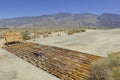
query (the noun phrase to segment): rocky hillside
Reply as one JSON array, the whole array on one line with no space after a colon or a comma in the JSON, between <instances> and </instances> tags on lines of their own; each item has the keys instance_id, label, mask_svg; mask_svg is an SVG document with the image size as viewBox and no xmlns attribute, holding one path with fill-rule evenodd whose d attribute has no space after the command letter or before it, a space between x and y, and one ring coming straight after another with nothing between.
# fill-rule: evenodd
<instances>
[{"instance_id":1,"label":"rocky hillside","mask_svg":"<svg viewBox=\"0 0 120 80\"><path fill-rule=\"evenodd\" d=\"M64 13L58 13L58 14L42 15L43 16L29 17L21 17L8 19L4 19L0 20L0 27L9 27L7 26L12 27L77 27L81 26L84 27L82 26L87 27L85 26L90 27L94 27L92 26L101 27L120 27L120 15L118 14L105 13L100 15L98 15L87 13L76 14Z\"/></svg>"}]
</instances>

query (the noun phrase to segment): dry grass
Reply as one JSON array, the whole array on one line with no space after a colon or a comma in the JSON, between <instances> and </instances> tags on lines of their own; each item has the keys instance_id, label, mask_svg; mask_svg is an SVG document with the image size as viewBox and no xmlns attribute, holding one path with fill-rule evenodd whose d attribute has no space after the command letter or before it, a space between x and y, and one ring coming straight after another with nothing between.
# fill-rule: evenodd
<instances>
[{"instance_id":1,"label":"dry grass","mask_svg":"<svg viewBox=\"0 0 120 80\"><path fill-rule=\"evenodd\" d=\"M91 73L90 74L91 78L88 80L120 80L120 57L118 56L114 53L115 54L111 54L106 58L93 62L91 66L90 71Z\"/></svg>"},{"instance_id":2,"label":"dry grass","mask_svg":"<svg viewBox=\"0 0 120 80\"><path fill-rule=\"evenodd\" d=\"M68 31L67 34L70 35L74 34L74 31L70 30L72 31Z\"/></svg>"},{"instance_id":3,"label":"dry grass","mask_svg":"<svg viewBox=\"0 0 120 80\"><path fill-rule=\"evenodd\" d=\"M43 36L44 38L49 37L49 34L45 33L47 34L43 34Z\"/></svg>"},{"instance_id":4,"label":"dry grass","mask_svg":"<svg viewBox=\"0 0 120 80\"><path fill-rule=\"evenodd\" d=\"M2 56L0 56L0 59L2 59Z\"/></svg>"},{"instance_id":5,"label":"dry grass","mask_svg":"<svg viewBox=\"0 0 120 80\"><path fill-rule=\"evenodd\" d=\"M85 32L87 30L78 28L74 28L69 30L68 30L67 34L70 35L74 34L75 33Z\"/></svg>"}]
</instances>

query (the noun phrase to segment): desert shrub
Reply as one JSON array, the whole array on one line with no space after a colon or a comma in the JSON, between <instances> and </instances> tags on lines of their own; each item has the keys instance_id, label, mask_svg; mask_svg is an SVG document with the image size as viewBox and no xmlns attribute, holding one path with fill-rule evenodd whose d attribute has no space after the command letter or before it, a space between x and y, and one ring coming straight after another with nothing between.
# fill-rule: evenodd
<instances>
[{"instance_id":1,"label":"desert shrub","mask_svg":"<svg viewBox=\"0 0 120 80\"><path fill-rule=\"evenodd\" d=\"M78 33L82 31L78 29L77 31L76 29L76 33Z\"/></svg>"},{"instance_id":2,"label":"desert shrub","mask_svg":"<svg viewBox=\"0 0 120 80\"><path fill-rule=\"evenodd\" d=\"M22 36L24 40L30 40L30 35L29 37L30 33L26 30L25 32L22 32Z\"/></svg>"},{"instance_id":3,"label":"desert shrub","mask_svg":"<svg viewBox=\"0 0 120 80\"><path fill-rule=\"evenodd\" d=\"M85 29L81 29L80 33L81 32L85 32L86 30Z\"/></svg>"},{"instance_id":4,"label":"desert shrub","mask_svg":"<svg viewBox=\"0 0 120 80\"><path fill-rule=\"evenodd\" d=\"M66 33L69 35L71 35L75 33L84 32L87 30L83 29L71 29L73 30L70 30Z\"/></svg>"},{"instance_id":5,"label":"desert shrub","mask_svg":"<svg viewBox=\"0 0 120 80\"><path fill-rule=\"evenodd\" d=\"M52 32L50 31L46 32L49 34L52 34Z\"/></svg>"},{"instance_id":6,"label":"desert shrub","mask_svg":"<svg viewBox=\"0 0 120 80\"><path fill-rule=\"evenodd\" d=\"M43 36L44 38L49 37L49 34L45 33L47 34L43 34Z\"/></svg>"},{"instance_id":7,"label":"desert shrub","mask_svg":"<svg viewBox=\"0 0 120 80\"><path fill-rule=\"evenodd\" d=\"M118 57L118 56L114 54L110 54L108 57L97 61L93 62L90 68L90 79L88 80L120 80L120 57Z\"/></svg>"},{"instance_id":8,"label":"desert shrub","mask_svg":"<svg viewBox=\"0 0 120 80\"><path fill-rule=\"evenodd\" d=\"M0 39L4 38L4 35L2 34L0 34Z\"/></svg>"},{"instance_id":9,"label":"desert shrub","mask_svg":"<svg viewBox=\"0 0 120 80\"><path fill-rule=\"evenodd\" d=\"M73 30L71 30L66 33L69 35L71 35L75 33Z\"/></svg>"},{"instance_id":10,"label":"desert shrub","mask_svg":"<svg viewBox=\"0 0 120 80\"><path fill-rule=\"evenodd\" d=\"M35 32L34 34L34 38L40 38L41 33L39 32Z\"/></svg>"},{"instance_id":11,"label":"desert shrub","mask_svg":"<svg viewBox=\"0 0 120 80\"><path fill-rule=\"evenodd\" d=\"M61 34L57 34L57 36L61 36Z\"/></svg>"}]
</instances>

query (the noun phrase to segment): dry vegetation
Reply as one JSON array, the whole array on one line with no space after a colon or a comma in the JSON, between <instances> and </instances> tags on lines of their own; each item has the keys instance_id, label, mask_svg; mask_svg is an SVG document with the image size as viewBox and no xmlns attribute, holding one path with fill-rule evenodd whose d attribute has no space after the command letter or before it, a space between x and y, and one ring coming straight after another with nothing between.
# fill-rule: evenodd
<instances>
[{"instance_id":1,"label":"dry vegetation","mask_svg":"<svg viewBox=\"0 0 120 80\"><path fill-rule=\"evenodd\" d=\"M92 28L86 27L74 27L76 28L72 27L74 28L64 27L62 28L12 28L10 29L17 31L15 32L20 32L25 40L35 39L36 38L40 38L42 36L44 38L49 37L52 33L63 32L67 34L67 35L71 35L75 33L85 32L87 28L88 29L99 30L107 29L109 28L104 28L90 27ZM0 28L0 39L4 37L4 31L8 29L9 28L3 29L5 28ZM58 33L57 36L61 36L61 33Z\"/></svg>"},{"instance_id":2,"label":"dry vegetation","mask_svg":"<svg viewBox=\"0 0 120 80\"><path fill-rule=\"evenodd\" d=\"M75 33L85 32L87 30L80 28L82 29L78 28L74 28L69 30L68 28L68 33L66 34L71 35Z\"/></svg>"},{"instance_id":3,"label":"dry vegetation","mask_svg":"<svg viewBox=\"0 0 120 80\"><path fill-rule=\"evenodd\" d=\"M108 57L97 61L93 62L91 68L90 67L91 74L90 72L91 78L90 80L120 80L120 56L119 56L115 54L120 54L120 52L118 53L114 54L116 53L108 55Z\"/></svg>"},{"instance_id":4,"label":"dry vegetation","mask_svg":"<svg viewBox=\"0 0 120 80\"><path fill-rule=\"evenodd\" d=\"M90 69L91 73L90 74L91 78L88 80L120 80L120 56L119 57L115 55L112 54L107 57L109 58L106 58L93 62ZM75 33L85 32L87 30L84 28L34 28L36 29L32 28L21 28L17 29L14 29L17 31L21 33L22 33L23 38L26 40L37 38L39 38L42 34L43 38L49 37L49 35L53 34L51 33L61 32L67 33L67 35L71 35ZM102 30L102 28L92 28L95 30ZM0 37L1 38L3 38L3 34L1 30ZM61 36L61 34L60 33L56 36ZM118 52L117 54L119 54Z\"/></svg>"},{"instance_id":5,"label":"dry vegetation","mask_svg":"<svg viewBox=\"0 0 120 80\"><path fill-rule=\"evenodd\" d=\"M43 36L43 38L49 37L52 33L58 33L57 36L61 36L61 32L67 33L68 35L72 35L72 34L81 32L85 32L85 27L84 29L82 28L15 28L14 30L18 32L22 33L24 39L27 40L37 38L41 38L39 37Z\"/></svg>"}]
</instances>

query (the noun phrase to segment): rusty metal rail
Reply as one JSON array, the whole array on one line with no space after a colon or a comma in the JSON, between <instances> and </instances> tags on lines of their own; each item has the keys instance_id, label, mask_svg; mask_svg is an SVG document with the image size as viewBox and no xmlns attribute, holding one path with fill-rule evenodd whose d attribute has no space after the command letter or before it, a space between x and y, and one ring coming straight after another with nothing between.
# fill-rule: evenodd
<instances>
[{"instance_id":1,"label":"rusty metal rail","mask_svg":"<svg viewBox=\"0 0 120 80\"><path fill-rule=\"evenodd\" d=\"M18 56L26 61L27 61L32 64L58 77L63 80L87 80L89 77L89 67L92 61L102 58L99 56L97 56L89 54L78 52L74 51L61 48L50 46L37 44L35 43L25 42L27 43L23 43L7 46L3 46L4 49Z\"/></svg>"}]
</instances>

